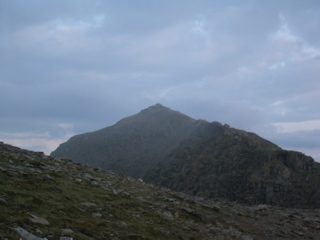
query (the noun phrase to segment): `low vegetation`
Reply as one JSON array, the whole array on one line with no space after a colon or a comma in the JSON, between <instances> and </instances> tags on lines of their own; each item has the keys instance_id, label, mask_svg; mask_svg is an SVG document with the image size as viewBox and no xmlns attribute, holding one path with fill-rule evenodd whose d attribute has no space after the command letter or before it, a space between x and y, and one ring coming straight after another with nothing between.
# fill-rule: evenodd
<instances>
[{"instance_id":1,"label":"low vegetation","mask_svg":"<svg viewBox=\"0 0 320 240\"><path fill-rule=\"evenodd\" d=\"M26 239L30 240L53 239L69 240L74 239L242 239L315 239L320 233L320 210L304 210L279 208L266 205L245 206L220 200L211 200L192 196L147 184L141 180L116 174L114 172L77 164L69 160L55 158L47 156L41 153L24 150L1 143L0 148L0 239Z\"/></svg>"}]
</instances>

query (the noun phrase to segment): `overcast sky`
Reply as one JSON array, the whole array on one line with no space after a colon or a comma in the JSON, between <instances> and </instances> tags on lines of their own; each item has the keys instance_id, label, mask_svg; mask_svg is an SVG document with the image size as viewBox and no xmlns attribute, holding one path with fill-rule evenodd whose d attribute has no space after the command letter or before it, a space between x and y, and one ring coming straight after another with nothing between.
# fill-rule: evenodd
<instances>
[{"instance_id":1,"label":"overcast sky","mask_svg":"<svg viewBox=\"0 0 320 240\"><path fill-rule=\"evenodd\" d=\"M320 162L320 0L245 0L239 1L189 0L57 0L53 1L35 0L0 0L0 140L24 148L49 153L73 135L96 130L115 124L120 119L137 113L141 110L158 103L197 119L204 119L210 122L217 121L239 129L254 132L285 149L301 151Z\"/></svg>"}]
</instances>

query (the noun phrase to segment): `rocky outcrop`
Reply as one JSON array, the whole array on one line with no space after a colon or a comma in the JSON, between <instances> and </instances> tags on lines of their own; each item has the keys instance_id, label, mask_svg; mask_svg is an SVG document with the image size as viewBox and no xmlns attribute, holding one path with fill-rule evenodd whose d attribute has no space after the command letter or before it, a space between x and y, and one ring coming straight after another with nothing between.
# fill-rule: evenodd
<instances>
[{"instance_id":1,"label":"rocky outcrop","mask_svg":"<svg viewBox=\"0 0 320 240\"><path fill-rule=\"evenodd\" d=\"M169 188L174 190L208 198L222 198L249 204L267 204L288 207L310 208L319 207L320 202L319 193L319 184L320 178L319 163L301 153L283 150L276 146L268 143L253 134L222 126L219 134L213 135L216 130L203 132L198 141L189 141L175 150L173 154L146 175L146 180Z\"/></svg>"},{"instance_id":2,"label":"rocky outcrop","mask_svg":"<svg viewBox=\"0 0 320 240\"><path fill-rule=\"evenodd\" d=\"M81 163L112 170L118 173L144 179L147 182L197 196L209 198L220 198L250 204L267 204L288 207L310 208L319 207L320 201L319 183L320 179L320 166L312 158L298 152L287 151L253 133L245 132L217 122L210 123L203 120L196 120L158 104L146 109L135 115L121 120L116 124L98 131L75 136L65 143L61 144L51 155L55 157L68 158Z\"/></svg>"}]
</instances>

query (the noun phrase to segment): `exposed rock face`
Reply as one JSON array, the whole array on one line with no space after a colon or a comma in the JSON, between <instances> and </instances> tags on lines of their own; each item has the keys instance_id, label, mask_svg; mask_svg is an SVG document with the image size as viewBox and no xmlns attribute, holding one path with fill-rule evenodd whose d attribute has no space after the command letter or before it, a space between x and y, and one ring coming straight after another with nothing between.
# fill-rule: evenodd
<instances>
[{"instance_id":1,"label":"exposed rock face","mask_svg":"<svg viewBox=\"0 0 320 240\"><path fill-rule=\"evenodd\" d=\"M178 112L157 104L133 116L121 120L113 126L102 129L98 131L75 136L65 143L61 144L51 155L56 157L69 158L74 161L108 169L137 178L142 178L146 181L190 194L208 198L221 198L251 204L267 204L290 207L320 207L320 166L313 159L298 152L287 151L253 133L235 129L217 122L210 123L203 120L195 120Z\"/></svg>"},{"instance_id":2,"label":"exposed rock face","mask_svg":"<svg viewBox=\"0 0 320 240\"><path fill-rule=\"evenodd\" d=\"M249 204L267 204L288 207L301 207L306 208L319 207L319 196L320 192L319 185L320 178L319 163L314 162L312 158L297 152L283 150L277 147L267 146L262 142L252 140L258 136L225 127L223 127L222 133L213 138L213 133L207 132L202 136L198 142L192 141L181 146L173 152L173 154L146 175L145 180L176 190L203 197L212 198L224 198L229 200L241 202Z\"/></svg>"}]
</instances>

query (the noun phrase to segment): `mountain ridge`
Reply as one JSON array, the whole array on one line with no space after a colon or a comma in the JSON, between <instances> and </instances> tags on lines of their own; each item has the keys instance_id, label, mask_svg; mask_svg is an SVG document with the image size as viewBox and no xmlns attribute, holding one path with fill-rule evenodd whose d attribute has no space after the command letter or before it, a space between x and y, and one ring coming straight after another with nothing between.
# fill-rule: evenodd
<instances>
[{"instance_id":1,"label":"mountain ridge","mask_svg":"<svg viewBox=\"0 0 320 240\"><path fill-rule=\"evenodd\" d=\"M196 120L162 105L156 104L132 116L120 120L114 125L92 132L75 136L65 143L61 144L51 155L55 157L68 158L78 162L112 170L119 173L143 179L148 182L186 193L207 198L222 198L249 204L267 204L290 207L314 208L320 205L320 177L319 164L310 157L298 152L284 150L275 144L261 137L256 134L233 128L226 124ZM303 196L309 196L308 200Z\"/></svg>"}]
</instances>

